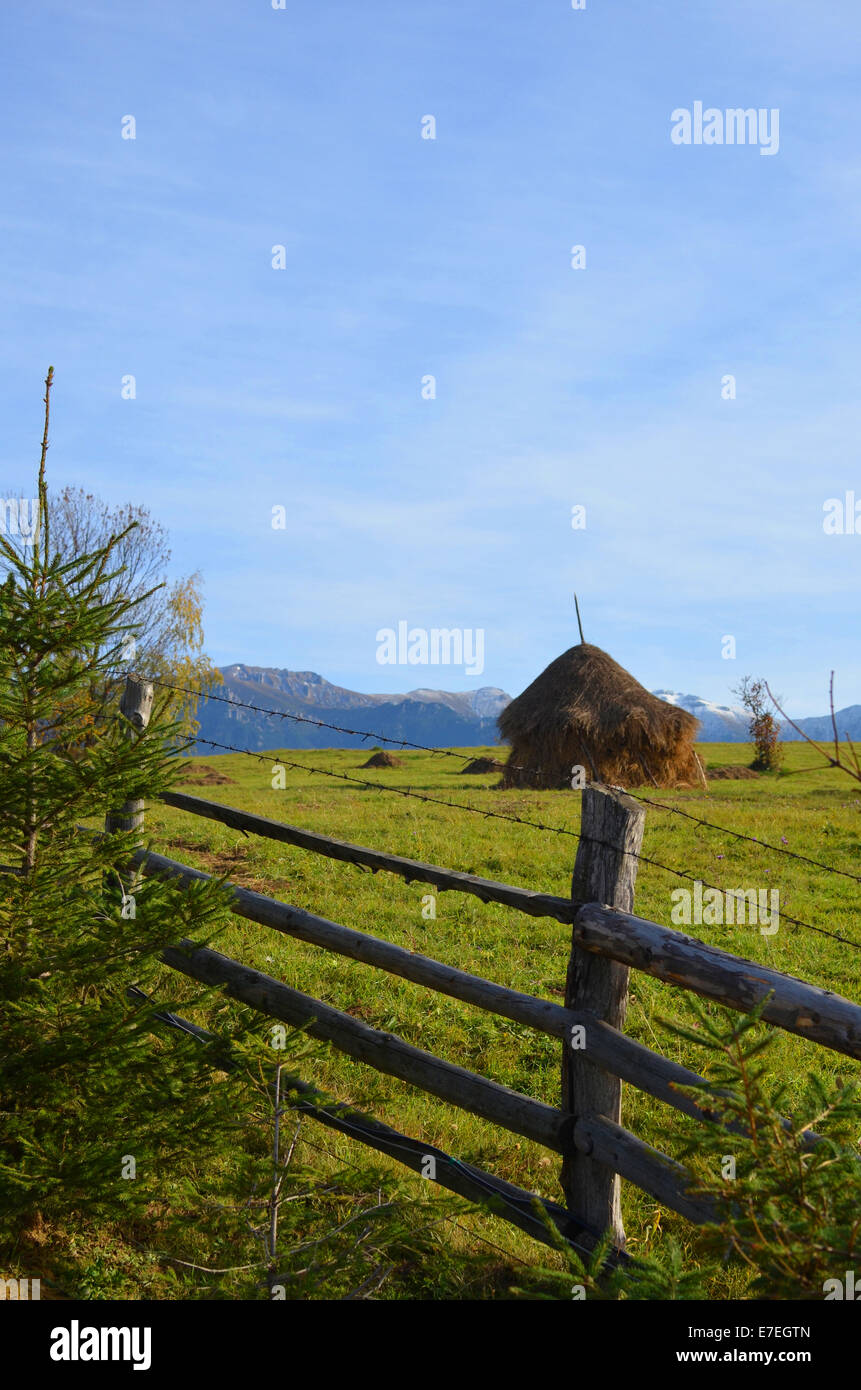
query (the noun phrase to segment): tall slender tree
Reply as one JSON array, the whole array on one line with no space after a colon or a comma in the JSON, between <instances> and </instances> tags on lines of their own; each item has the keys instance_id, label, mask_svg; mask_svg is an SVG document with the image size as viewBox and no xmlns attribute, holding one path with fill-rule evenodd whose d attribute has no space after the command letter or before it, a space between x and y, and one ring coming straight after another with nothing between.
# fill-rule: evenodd
<instances>
[{"instance_id":1,"label":"tall slender tree","mask_svg":"<svg viewBox=\"0 0 861 1390\"><path fill-rule=\"evenodd\" d=\"M97 693L135 621L141 597L129 598L117 584L117 554L125 533L70 559L53 550L45 474L53 368L46 377L44 428L38 478L38 520L31 546L22 550L0 535L7 576L0 589L0 999L2 1003L0 1059L0 1232L8 1236L35 1216L141 1211L157 1196L163 1201L181 1158L200 1145L228 1153L241 1079L212 1083L213 1057L190 1037L153 1038L156 1005L132 1003L127 992L132 985L158 1000L180 1002L180 978L159 963L162 947L181 938L209 939L229 917L218 882L187 890L154 879L124 880L135 833L91 834L127 799L151 799L169 786L176 774L177 725L159 710L141 737L118 712L104 720ZM239 1037L245 1028L241 1011L231 1008L223 1030Z\"/></svg>"}]
</instances>

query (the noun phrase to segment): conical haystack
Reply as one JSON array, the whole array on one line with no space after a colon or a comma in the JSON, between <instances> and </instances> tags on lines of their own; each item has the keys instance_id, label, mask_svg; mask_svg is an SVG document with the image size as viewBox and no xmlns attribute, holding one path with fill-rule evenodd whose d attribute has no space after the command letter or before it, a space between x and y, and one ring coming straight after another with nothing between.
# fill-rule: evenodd
<instances>
[{"instance_id":1,"label":"conical haystack","mask_svg":"<svg viewBox=\"0 0 861 1390\"><path fill-rule=\"evenodd\" d=\"M363 768L397 768L403 765L402 760L391 753L387 751L381 751L373 754L365 763L360 766Z\"/></svg>"},{"instance_id":2,"label":"conical haystack","mask_svg":"<svg viewBox=\"0 0 861 1390\"><path fill-rule=\"evenodd\" d=\"M704 777L693 746L699 723L689 712L656 698L600 648L583 642L560 655L497 717L501 734L511 749L501 787L570 788L573 768L582 765L587 779L623 786L650 783L658 786L703 785Z\"/></svg>"}]
</instances>

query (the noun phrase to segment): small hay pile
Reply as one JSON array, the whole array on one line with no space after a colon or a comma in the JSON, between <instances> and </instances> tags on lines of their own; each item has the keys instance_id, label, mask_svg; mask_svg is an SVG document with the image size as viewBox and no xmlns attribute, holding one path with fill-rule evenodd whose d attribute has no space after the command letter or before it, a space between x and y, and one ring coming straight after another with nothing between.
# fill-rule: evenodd
<instances>
[{"instance_id":1,"label":"small hay pile","mask_svg":"<svg viewBox=\"0 0 861 1390\"><path fill-rule=\"evenodd\" d=\"M467 774L485 774L497 772L502 768L503 764L493 759L485 757L479 757L471 761L462 771Z\"/></svg>"},{"instance_id":2,"label":"small hay pile","mask_svg":"<svg viewBox=\"0 0 861 1390\"><path fill-rule=\"evenodd\" d=\"M583 766L586 778L620 786L650 784L667 787L706 784L693 746L699 723L688 711L657 699L601 649L583 642L560 655L498 717L499 730L511 749L500 787L570 788L573 766Z\"/></svg>"},{"instance_id":3,"label":"small hay pile","mask_svg":"<svg viewBox=\"0 0 861 1390\"><path fill-rule=\"evenodd\" d=\"M187 774L184 774L180 780L180 785L234 785L233 779L208 765L198 765L192 767Z\"/></svg>"},{"instance_id":4,"label":"small hay pile","mask_svg":"<svg viewBox=\"0 0 861 1390\"><path fill-rule=\"evenodd\" d=\"M393 754L387 751L380 751L373 754L365 763L360 766L363 768L395 768L403 766L402 760L397 757Z\"/></svg>"}]
</instances>

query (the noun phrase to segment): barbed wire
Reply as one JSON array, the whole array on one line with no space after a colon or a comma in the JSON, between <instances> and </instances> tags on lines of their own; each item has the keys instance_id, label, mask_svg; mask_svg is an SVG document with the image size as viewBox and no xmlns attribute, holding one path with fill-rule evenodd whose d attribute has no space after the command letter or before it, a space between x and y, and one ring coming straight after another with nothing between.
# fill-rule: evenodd
<instances>
[{"instance_id":1,"label":"barbed wire","mask_svg":"<svg viewBox=\"0 0 861 1390\"><path fill-rule=\"evenodd\" d=\"M329 1114L336 1123L335 1127L349 1132L361 1141L367 1142L367 1130L358 1122L361 1118L350 1103L323 1096L313 1099L307 1095L302 1099L303 1092L291 1084L288 1078L285 1089L301 1098L287 1105L301 1113L308 1113L308 1108ZM494 1199L520 1216L525 1214L524 1204L513 1200L478 1170L433 1145L427 1146L435 1151L431 1157L458 1170L480 1190L486 1193L490 1204ZM160 1010L153 1015L158 1021L177 1031L187 1034L200 1044L224 1048L223 1040L214 1035L204 1036L205 1031L172 1012L167 1010ZM405 1142L403 1136L385 1135L386 1149L381 1150L395 1149L416 1157L415 1143ZM356 1171L364 1171L349 1160L339 1158L323 1147L303 1137L302 1142L326 1154L337 1163L345 1163ZM126 994L151 1005L157 1002L136 986L130 986ZM573 1246L588 1253L588 1248L569 1236L562 1237ZM225 1053L224 1062L234 1065L232 1058ZM539 1194L531 1194L541 1201Z\"/></svg>"},{"instance_id":2,"label":"barbed wire","mask_svg":"<svg viewBox=\"0 0 861 1390\"><path fill-rule=\"evenodd\" d=\"M405 789L366 779L360 779L349 774L295 762L283 757L280 751L258 752L222 743L195 735L193 741L234 753L246 755L265 763L275 762L285 767L346 781L366 788L385 791L402 796L477 814L485 818L499 819L535 828L546 832L569 836L578 839L583 838L580 833L564 827L552 826L526 818L445 800L414 791L410 788Z\"/></svg>"},{"instance_id":3,"label":"barbed wire","mask_svg":"<svg viewBox=\"0 0 861 1390\"><path fill-rule=\"evenodd\" d=\"M172 685L167 682L153 679L152 683L175 692L216 701L275 717L367 739L376 739L404 748L409 748L455 759L462 763L466 756L453 751L383 735L377 732L357 730L285 711L269 709L245 702ZM706 820L669 803L659 802L624 788L625 794L646 805L689 819L700 826L759 846L771 852L783 855L830 873L861 883L861 875L829 865L770 842ZM493 759L494 765L502 771L512 771L539 778L544 775L543 770L514 765ZM209 742L199 738L197 742Z\"/></svg>"},{"instance_id":4,"label":"barbed wire","mask_svg":"<svg viewBox=\"0 0 861 1390\"><path fill-rule=\"evenodd\" d=\"M549 826L537 821L429 796L414 791L354 777L348 774L295 762L282 757L279 752L276 764L303 772L325 776L433 804L490 818L503 820L537 829L544 832L563 835L594 844L651 865L665 872L721 894L732 891L722 889L697 876L663 863L651 857L564 827ZM782 920L861 950L861 943L780 911ZM276 752L270 751L266 754L194 736L193 741L234 753L248 756L260 762L272 762L276 760Z\"/></svg>"},{"instance_id":5,"label":"barbed wire","mask_svg":"<svg viewBox=\"0 0 861 1390\"><path fill-rule=\"evenodd\" d=\"M471 1231L459 1223L453 1216L443 1213L441 1218L454 1225L465 1234L475 1237L507 1257L515 1260L528 1267L532 1267L528 1262L512 1252L507 1251L502 1247L475 1231ZM333 1153L325 1147L314 1142L303 1135L301 1142L320 1153L324 1154L337 1164L341 1166L348 1166L358 1173L363 1174L364 1170L356 1163Z\"/></svg>"},{"instance_id":6,"label":"barbed wire","mask_svg":"<svg viewBox=\"0 0 861 1390\"><path fill-rule=\"evenodd\" d=\"M444 749L382 734L378 732L358 730L286 711L272 709L241 701L176 686L154 678L148 678L154 684L166 689L204 699L210 699L236 707L250 710L281 719L285 719L362 738L362 740L375 739L403 748L409 748L455 759L462 763L466 760L467 755L457 753L450 749ZM532 775L539 775L536 770L512 767L511 770L523 771ZM493 759L494 764L504 771L507 764Z\"/></svg>"},{"instance_id":7,"label":"barbed wire","mask_svg":"<svg viewBox=\"0 0 861 1390\"><path fill-rule=\"evenodd\" d=\"M736 830L703 819L681 808L652 800L637 793L626 790L626 794L646 805L674 813L690 820L699 825L757 845L765 849L808 864L829 873L849 878L857 882L861 882L861 876L821 862L783 847Z\"/></svg>"},{"instance_id":8,"label":"barbed wire","mask_svg":"<svg viewBox=\"0 0 861 1390\"><path fill-rule=\"evenodd\" d=\"M436 1149L436 1153L427 1155L434 1158L444 1165L449 1165L458 1170L481 1190L487 1193L489 1201L496 1200L521 1216L525 1214L524 1204L514 1201L476 1169L433 1145L428 1145L428 1149ZM337 1119L337 1127L351 1130L360 1141L366 1137L366 1131L345 1117L339 1106L350 1106L345 1102L330 1102L315 1107L332 1113L332 1118ZM387 1153L388 1148L400 1150L415 1158L414 1144L404 1142L386 1135L385 1140L387 1148L379 1151ZM570 1244L581 1250L588 1252L588 1248L571 1238L562 1236ZM290 1107L302 1112L303 1102L299 1101ZM543 1201L538 1193L532 1193L538 1201ZM335 1161L339 1161L335 1155L329 1154Z\"/></svg>"}]
</instances>

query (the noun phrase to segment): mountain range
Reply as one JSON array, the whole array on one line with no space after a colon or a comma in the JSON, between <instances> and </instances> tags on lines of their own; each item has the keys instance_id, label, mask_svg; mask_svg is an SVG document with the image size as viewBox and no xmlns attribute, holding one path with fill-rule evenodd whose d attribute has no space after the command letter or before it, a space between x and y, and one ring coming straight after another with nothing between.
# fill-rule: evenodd
<instances>
[{"instance_id":1,"label":"mountain range","mask_svg":"<svg viewBox=\"0 0 861 1390\"><path fill-rule=\"evenodd\" d=\"M498 741L496 717L512 698L501 690L490 686L459 693L419 689L400 695L361 694L330 683L319 674L237 664L220 668L224 684L212 693L221 698L201 704L197 714L201 722L198 738L259 750L281 747L314 749L371 746L377 741L404 739L431 747L488 745ZM222 699L237 701L330 724L370 731L372 737L363 739L359 734L346 734L294 720L280 721L267 714L222 703ZM196 752L209 751L200 743Z\"/></svg>"},{"instance_id":2,"label":"mountain range","mask_svg":"<svg viewBox=\"0 0 861 1390\"><path fill-rule=\"evenodd\" d=\"M466 747L496 744L498 737L496 717L512 698L503 690L490 686L457 693L420 688L404 694L363 694L332 684L317 673L236 664L220 668L224 683L212 693L221 698L200 705L198 716L201 722L198 738L258 751L280 747L315 749L371 746L378 741L403 739L433 747ZM700 742L749 742L748 717L743 709L714 703L694 695L656 689L654 696L687 710L701 721ZM861 740L861 705L852 705L836 715L839 735ZM268 714L226 703L225 699L357 730L353 735L295 720L279 721ZM795 721L808 736L822 741L833 738L830 714ZM199 741L196 752L213 752ZM787 726L782 735L797 738L793 730ZM373 736L362 739L364 729Z\"/></svg>"},{"instance_id":3,"label":"mountain range","mask_svg":"<svg viewBox=\"0 0 861 1390\"><path fill-rule=\"evenodd\" d=\"M669 703L683 707L701 721L698 742L750 742L749 716L743 708L715 704L694 695L685 695L657 689L653 694ZM834 713L840 740L847 735L854 741L861 738L861 705L852 705ZM805 717L794 721L807 736L818 741L834 741L831 714L820 716ZM788 723L780 720L782 726L780 736L782 740L797 740L799 736Z\"/></svg>"}]
</instances>

